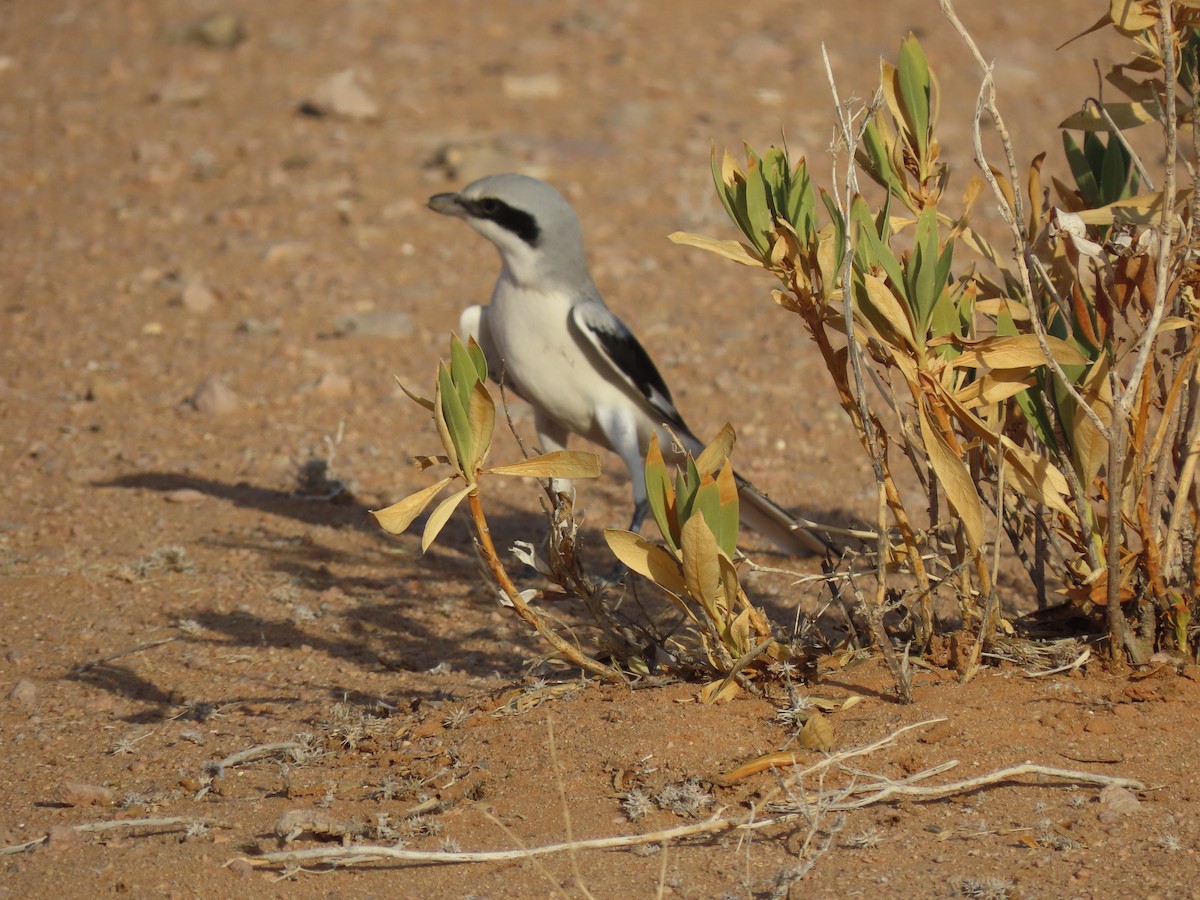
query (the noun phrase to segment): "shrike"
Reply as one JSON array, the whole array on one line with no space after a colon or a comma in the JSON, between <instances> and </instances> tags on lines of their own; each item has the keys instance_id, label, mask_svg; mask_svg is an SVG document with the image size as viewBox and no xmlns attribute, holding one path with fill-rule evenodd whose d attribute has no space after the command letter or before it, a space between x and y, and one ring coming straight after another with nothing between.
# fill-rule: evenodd
<instances>
[{"instance_id":1,"label":"shrike","mask_svg":"<svg viewBox=\"0 0 1200 900\"><path fill-rule=\"evenodd\" d=\"M513 173L481 178L457 193L439 193L427 201L433 211L463 219L498 248L502 266L489 306L470 306L461 315L459 331L476 339L485 353L490 370L532 406L536 430L543 452L565 448L570 434L577 434L616 453L628 468L633 484L635 508L631 529L638 531L649 508L644 471L644 453L654 433L668 455L676 437L694 454L704 447L684 422L657 367L626 325L609 310L593 282L586 261L580 225L574 210L556 189L543 181ZM767 537L788 553L824 553L826 542L802 528L780 507L738 476L742 523Z\"/></svg>"}]
</instances>

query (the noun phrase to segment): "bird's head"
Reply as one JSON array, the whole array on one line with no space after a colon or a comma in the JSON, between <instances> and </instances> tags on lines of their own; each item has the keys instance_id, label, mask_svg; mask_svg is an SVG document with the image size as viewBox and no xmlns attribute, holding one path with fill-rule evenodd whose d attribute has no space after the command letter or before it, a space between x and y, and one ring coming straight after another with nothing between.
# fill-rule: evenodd
<instances>
[{"instance_id":1,"label":"bird's head","mask_svg":"<svg viewBox=\"0 0 1200 900\"><path fill-rule=\"evenodd\" d=\"M574 210L558 191L546 182L521 174L499 174L478 179L459 192L437 194L428 200L427 206L436 212L461 218L496 246L508 271L517 282L525 284L590 282L579 223Z\"/></svg>"}]
</instances>

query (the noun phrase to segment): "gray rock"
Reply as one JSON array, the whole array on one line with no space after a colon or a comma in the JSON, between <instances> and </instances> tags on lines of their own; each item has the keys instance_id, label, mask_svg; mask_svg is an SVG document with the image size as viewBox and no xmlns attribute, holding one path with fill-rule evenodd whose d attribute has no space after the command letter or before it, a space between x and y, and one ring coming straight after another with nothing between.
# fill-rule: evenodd
<instances>
[{"instance_id":1,"label":"gray rock","mask_svg":"<svg viewBox=\"0 0 1200 900\"><path fill-rule=\"evenodd\" d=\"M344 337L354 336L367 337L400 337L409 335L413 328L412 318L408 313L401 311L374 310L340 315L334 318L335 334Z\"/></svg>"},{"instance_id":2,"label":"gray rock","mask_svg":"<svg viewBox=\"0 0 1200 900\"><path fill-rule=\"evenodd\" d=\"M195 390L190 400L191 405L198 411L206 415L221 416L231 413L237 410L240 404L237 395L216 376L207 376Z\"/></svg>"}]
</instances>

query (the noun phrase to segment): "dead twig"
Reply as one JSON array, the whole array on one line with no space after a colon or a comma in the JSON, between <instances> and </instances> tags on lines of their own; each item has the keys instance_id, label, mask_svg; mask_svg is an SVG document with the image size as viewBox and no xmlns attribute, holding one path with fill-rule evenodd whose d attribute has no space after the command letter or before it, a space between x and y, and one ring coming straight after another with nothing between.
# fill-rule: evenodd
<instances>
[{"instance_id":1,"label":"dead twig","mask_svg":"<svg viewBox=\"0 0 1200 900\"><path fill-rule=\"evenodd\" d=\"M79 833L91 834L123 829L142 828L153 828L170 831L189 831L194 829L215 828L232 828L230 824L215 819L182 816L175 817L111 820L67 826L72 830ZM19 844L0 848L0 856L18 854L37 847L49 841L49 835L44 835L36 839Z\"/></svg>"}]
</instances>

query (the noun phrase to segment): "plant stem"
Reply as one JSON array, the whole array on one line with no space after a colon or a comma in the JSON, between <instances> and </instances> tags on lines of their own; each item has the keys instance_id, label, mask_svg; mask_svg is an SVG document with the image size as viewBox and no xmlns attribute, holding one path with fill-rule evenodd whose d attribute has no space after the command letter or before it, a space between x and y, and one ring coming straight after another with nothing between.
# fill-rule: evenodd
<instances>
[{"instance_id":1,"label":"plant stem","mask_svg":"<svg viewBox=\"0 0 1200 900\"><path fill-rule=\"evenodd\" d=\"M520 617L535 629L540 636L550 644L563 659L587 672L609 681L624 681L620 671L595 660L561 637L537 611L530 607L514 584L504 568L496 552L477 487L467 495L481 551L490 571L513 608Z\"/></svg>"}]
</instances>

